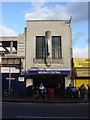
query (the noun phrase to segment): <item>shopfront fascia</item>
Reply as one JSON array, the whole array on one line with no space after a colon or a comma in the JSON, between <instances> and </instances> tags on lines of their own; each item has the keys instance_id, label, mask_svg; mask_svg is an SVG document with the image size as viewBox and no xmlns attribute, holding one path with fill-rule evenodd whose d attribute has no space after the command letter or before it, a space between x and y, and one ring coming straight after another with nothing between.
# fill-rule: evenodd
<instances>
[{"instance_id":1,"label":"shopfront fascia","mask_svg":"<svg viewBox=\"0 0 90 120\"><path fill-rule=\"evenodd\" d=\"M28 70L28 75L55 75L53 74L60 75L70 75L70 70Z\"/></svg>"}]
</instances>

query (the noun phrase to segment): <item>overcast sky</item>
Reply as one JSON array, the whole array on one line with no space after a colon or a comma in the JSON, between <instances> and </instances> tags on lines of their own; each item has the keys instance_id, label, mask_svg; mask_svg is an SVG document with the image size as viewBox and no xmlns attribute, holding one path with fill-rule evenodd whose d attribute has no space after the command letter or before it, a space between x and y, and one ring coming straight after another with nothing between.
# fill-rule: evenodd
<instances>
[{"instance_id":1,"label":"overcast sky","mask_svg":"<svg viewBox=\"0 0 90 120\"><path fill-rule=\"evenodd\" d=\"M84 57L82 58L88 57L88 2L48 2L44 1L46 2L3 2L0 4L1 8L0 12L2 13L1 19L0 22L0 36L13 35L22 34L24 31L24 27L26 27L26 20L30 19L31 20L37 20L35 19L42 20L57 20L70 19L70 16L72 16L72 20L71 24L72 34L73 52L73 56L74 58L79 57L79 58Z\"/></svg>"}]
</instances>

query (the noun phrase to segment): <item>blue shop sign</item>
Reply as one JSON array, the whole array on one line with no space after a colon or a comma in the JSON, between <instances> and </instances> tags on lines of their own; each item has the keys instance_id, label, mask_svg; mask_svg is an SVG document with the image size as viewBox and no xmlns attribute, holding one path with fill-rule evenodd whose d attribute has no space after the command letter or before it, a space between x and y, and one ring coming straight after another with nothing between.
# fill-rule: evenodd
<instances>
[{"instance_id":1,"label":"blue shop sign","mask_svg":"<svg viewBox=\"0 0 90 120\"><path fill-rule=\"evenodd\" d=\"M56 74L65 75L70 74L70 70L28 70L28 74L31 75L33 75L42 74L40 75L45 74Z\"/></svg>"}]
</instances>

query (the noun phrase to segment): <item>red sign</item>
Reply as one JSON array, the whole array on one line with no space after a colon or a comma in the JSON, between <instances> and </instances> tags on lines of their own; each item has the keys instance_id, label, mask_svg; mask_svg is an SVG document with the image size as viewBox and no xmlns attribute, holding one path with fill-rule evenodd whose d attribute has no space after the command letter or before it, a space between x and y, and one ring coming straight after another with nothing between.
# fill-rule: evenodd
<instances>
[{"instance_id":1,"label":"red sign","mask_svg":"<svg viewBox=\"0 0 90 120\"><path fill-rule=\"evenodd\" d=\"M15 80L15 78L6 78L6 80L10 80L8 79L12 80Z\"/></svg>"}]
</instances>

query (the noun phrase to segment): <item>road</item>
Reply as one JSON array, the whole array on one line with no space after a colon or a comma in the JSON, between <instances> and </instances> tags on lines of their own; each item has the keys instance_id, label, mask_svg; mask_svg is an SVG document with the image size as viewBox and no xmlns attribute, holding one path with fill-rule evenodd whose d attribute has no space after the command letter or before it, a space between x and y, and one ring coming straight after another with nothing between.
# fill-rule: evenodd
<instances>
[{"instance_id":1,"label":"road","mask_svg":"<svg viewBox=\"0 0 90 120\"><path fill-rule=\"evenodd\" d=\"M88 117L88 104L86 103L23 103L7 102L3 102L2 105L2 117L5 118L48 118L46 117L51 118L73 118L73 117L77 118L77 117L81 118L84 117L82 118Z\"/></svg>"}]
</instances>

